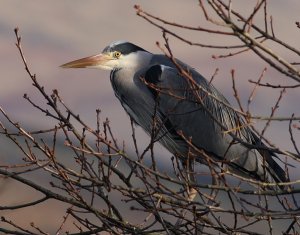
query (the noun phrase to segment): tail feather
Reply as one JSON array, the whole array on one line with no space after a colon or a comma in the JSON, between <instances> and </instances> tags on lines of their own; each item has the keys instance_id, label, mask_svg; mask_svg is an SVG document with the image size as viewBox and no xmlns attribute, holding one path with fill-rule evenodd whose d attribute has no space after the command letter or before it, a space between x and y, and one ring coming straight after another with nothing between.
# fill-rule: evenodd
<instances>
[{"instance_id":1,"label":"tail feather","mask_svg":"<svg viewBox=\"0 0 300 235\"><path fill-rule=\"evenodd\" d=\"M266 145L255 135L253 135L254 139L254 144L257 146L262 147L264 148L257 148L257 150L261 155L266 163L266 168L268 172L277 183L284 182L288 182L289 180L285 171L274 159L274 157L277 157L275 153L270 150L268 150Z\"/></svg>"}]
</instances>

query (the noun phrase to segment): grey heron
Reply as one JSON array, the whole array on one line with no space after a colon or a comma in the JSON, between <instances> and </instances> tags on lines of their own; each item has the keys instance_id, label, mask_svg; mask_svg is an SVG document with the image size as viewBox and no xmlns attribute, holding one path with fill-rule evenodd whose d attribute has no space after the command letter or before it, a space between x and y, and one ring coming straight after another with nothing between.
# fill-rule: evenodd
<instances>
[{"instance_id":1,"label":"grey heron","mask_svg":"<svg viewBox=\"0 0 300 235\"><path fill-rule=\"evenodd\" d=\"M274 154L266 148L260 140L247 125L241 114L232 109L224 96L211 84L193 68L177 59L172 62L166 55L153 54L134 44L124 41L117 41L109 45L99 54L70 62L61 66L65 68L97 68L111 71L110 78L115 94L130 117L150 135L153 134L153 122L155 115L157 133L155 138L173 154L185 159L189 153L193 152L197 161L201 163L207 164L209 160L204 157L209 156L213 162L219 162L228 166L229 170L242 176L265 182L283 182L287 180L285 172L274 159ZM190 74L190 79L186 78L179 69L178 65Z\"/></svg>"}]
</instances>

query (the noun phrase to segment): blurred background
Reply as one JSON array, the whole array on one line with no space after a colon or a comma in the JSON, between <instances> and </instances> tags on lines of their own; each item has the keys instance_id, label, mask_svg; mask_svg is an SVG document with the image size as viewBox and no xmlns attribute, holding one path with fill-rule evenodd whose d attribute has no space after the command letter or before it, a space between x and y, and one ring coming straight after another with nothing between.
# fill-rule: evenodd
<instances>
[{"instance_id":1,"label":"blurred background","mask_svg":"<svg viewBox=\"0 0 300 235\"><path fill-rule=\"evenodd\" d=\"M14 28L19 26L23 48L31 70L48 92L57 89L66 104L88 124L95 127L96 123L96 108L102 109L101 118L108 117L119 141L128 140L131 135L130 121L114 94L110 84L109 72L90 69L65 70L58 66L69 61L98 53L112 41L125 40L132 42L154 53L162 53L156 45L156 41L163 43L161 31L136 15L133 5L138 4L145 10L170 21L195 26L212 27L206 23L197 1L169 0L162 1L158 0L148 1L91 0L87 1L69 0L35 1L1 0L0 17L0 76L1 80L0 91L0 105L13 119L29 129L43 129L51 126L51 120L46 118L36 110L22 97L25 92L38 103L45 105L41 97L32 85L22 63L15 44ZM226 54L230 51L203 48L190 46L170 37L170 43L175 56L198 70L201 74L210 79L218 67L219 71L213 83L228 99L237 108L233 95L230 71L235 68L236 83L244 105L247 104L247 100L254 86L248 80L257 80L266 66L267 71L263 81L274 84L287 83L288 79L267 66L264 62L252 53L247 53L224 59L213 59L213 55ZM276 0L269 3L269 15L273 16L274 29L277 37L295 47L299 46L300 31L294 23L300 21L299 14L300 4L299 0L280 1ZM22 225L33 221L51 229L63 218L48 220L40 216L41 211L47 210L47 216L55 215L64 209L56 203L53 207L36 207L29 217L28 210L20 210L18 214L0 211L7 216L14 216ZM269 116L279 94L279 90L258 88L250 110L255 115ZM32 192L23 190L21 195L19 185L0 180L0 205L12 205L32 199ZM173 29L189 40L206 44L227 45L241 44L231 37L210 35L204 33ZM292 150L287 123L273 121L266 134L273 143L286 150ZM300 117L300 93L295 90L288 90L281 103L276 116L290 116L294 113ZM0 141L0 165L12 164L16 158L20 159L19 153L1 136ZM233 1L233 6L243 13L250 13L256 1ZM157 144L156 150L161 156L163 164L170 164L170 154ZM140 146L146 145L149 140L140 128L136 128ZM290 61L296 61L295 57L278 48L272 48ZM263 25L263 14L254 21L259 25ZM264 122L257 122L256 127L263 127ZM126 146L129 150L133 147L130 141ZM299 178L295 169L292 176Z\"/></svg>"}]
</instances>

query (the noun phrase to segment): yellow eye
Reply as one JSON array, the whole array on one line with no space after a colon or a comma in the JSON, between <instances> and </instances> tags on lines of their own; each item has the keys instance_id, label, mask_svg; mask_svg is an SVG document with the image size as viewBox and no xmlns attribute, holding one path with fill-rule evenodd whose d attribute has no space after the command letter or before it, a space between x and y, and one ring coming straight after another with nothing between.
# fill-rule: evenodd
<instances>
[{"instance_id":1,"label":"yellow eye","mask_svg":"<svg viewBox=\"0 0 300 235\"><path fill-rule=\"evenodd\" d=\"M117 51L116 50L113 54L114 59L115 58L119 58L121 56L121 52Z\"/></svg>"}]
</instances>

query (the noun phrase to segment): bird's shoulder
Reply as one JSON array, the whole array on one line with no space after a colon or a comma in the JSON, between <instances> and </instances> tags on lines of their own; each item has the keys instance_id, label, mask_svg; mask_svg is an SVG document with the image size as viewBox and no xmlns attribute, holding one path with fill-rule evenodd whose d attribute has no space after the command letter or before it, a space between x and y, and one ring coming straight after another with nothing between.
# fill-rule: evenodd
<instances>
[{"instance_id":1,"label":"bird's shoulder","mask_svg":"<svg viewBox=\"0 0 300 235\"><path fill-rule=\"evenodd\" d=\"M141 78L145 81L150 90L152 85L161 87L162 88L176 89L181 88L181 90L189 87L189 79L182 73L184 70L185 74L190 74L190 79L196 84L197 84L204 89L213 92L217 92L211 84L199 73L193 68L181 61L177 59L175 60L176 64L164 55L154 55L148 66L144 67L136 73L136 78L140 79Z\"/></svg>"}]
</instances>

